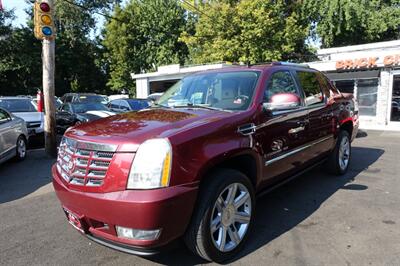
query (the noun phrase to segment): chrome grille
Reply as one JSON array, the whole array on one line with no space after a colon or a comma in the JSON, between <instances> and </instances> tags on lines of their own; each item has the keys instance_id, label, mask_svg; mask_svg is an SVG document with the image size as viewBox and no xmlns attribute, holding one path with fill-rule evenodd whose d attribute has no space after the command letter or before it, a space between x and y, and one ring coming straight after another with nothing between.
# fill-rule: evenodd
<instances>
[{"instance_id":1,"label":"chrome grille","mask_svg":"<svg viewBox=\"0 0 400 266\"><path fill-rule=\"evenodd\" d=\"M87 143L78 141L64 137L59 147L57 163L57 170L64 179L71 184L85 186L101 186L103 183L115 152L109 152L109 150L116 150L116 147L112 145L94 144L87 145ZM104 147L105 151L99 151L82 148L80 147L95 147L100 148Z\"/></svg>"}]
</instances>

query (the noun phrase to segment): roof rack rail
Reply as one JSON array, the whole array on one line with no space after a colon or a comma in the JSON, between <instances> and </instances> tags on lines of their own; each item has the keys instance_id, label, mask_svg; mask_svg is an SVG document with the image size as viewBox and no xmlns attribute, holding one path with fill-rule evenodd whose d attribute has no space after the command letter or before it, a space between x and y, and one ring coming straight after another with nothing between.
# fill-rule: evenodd
<instances>
[{"instance_id":1,"label":"roof rack rail","mask_svg":"<svg viewBox=\"0 0 400 266\"><path fill-rule=\"evenodd\" d=\"M279 61L275 61L277 62L273 62L270 64L275 65L290 66L301 67L306 68L310 68L308 64L300 63L285 62Z\"/></svg>"}]
</instances>

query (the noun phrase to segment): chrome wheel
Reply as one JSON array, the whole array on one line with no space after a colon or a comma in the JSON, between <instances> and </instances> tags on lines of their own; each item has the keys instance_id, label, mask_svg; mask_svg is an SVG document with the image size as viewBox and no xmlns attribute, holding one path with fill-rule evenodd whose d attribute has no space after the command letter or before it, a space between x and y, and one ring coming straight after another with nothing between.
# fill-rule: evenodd
<instances>
[{"instance_id":1,"label":"chrome wheel","mask_svg":"<svg viewBox=\"0 0 400 266\"><path fill-rule=\"evenodd\" d=\"M347 167L349 162L350 156L350 142L347 136L346 136L342 138L339 148L339 165L341 169L341 170L345 170Z\"/></svg>"},{"instance_id":2,"label":"chrome wheel","mask_svg":"<svg viewBox=\"0 0 400 266\"><path fill-rule=\"evenodd\" d=\"M23 138L19 138L17 142L17 149L18 157L20 158L24 158L26 154L26 144L24 139Z\"/></svg>"},{"instance_id":3,"label":"chrome wheel","mask_svg":"<svg viewBox=\"0 0 400 266\"><path fill-rule=\"evenodd\" d=\"M249 191L243 184L238 183L234 183L226 187L218 197L214 205L211 216L210 223L211 238L213 243L218 250L222 252L227 252L236 248L243 239L248 229L252 213L251 212L251 197Z\"/></svg>"}]
</instances>

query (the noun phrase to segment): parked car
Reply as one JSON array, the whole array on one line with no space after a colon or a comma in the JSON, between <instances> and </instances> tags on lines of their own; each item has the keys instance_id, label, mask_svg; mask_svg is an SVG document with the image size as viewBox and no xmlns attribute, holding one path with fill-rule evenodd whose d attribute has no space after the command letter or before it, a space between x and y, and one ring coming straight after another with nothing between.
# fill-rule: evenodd
<instances>
[{"instance_id":1,"label":"parked car","mask_svg":"<svg viewBox=\"0 0 400 266\"><path fill-rule=\"evenodd\" d=\"M27 128L24 120L11 114L4 109L0 107L0 163L15 157L16 159L21 160L25 159L27 146L28 134Z\"/></svg>"},{"instance_id":2,"label":"parked car","mask_svg":"<svg viewBox=\"0 0 400 266\"><path fill-rule=\"evenodd\" d=\"M151 94L146 98L152 102L154 102L158 101L163 94L164 93L155 93Z\"/></svg>"},{"instance_id":3,"label":"parked car","mask_svg":"<svg viewBox=\"0 0 400 266\"><path fill-rule=\"evenodd\" d=\"M106 107L103 104L94 102L89 102L85 103L63 103L56 113L56 118L57 132L62 133L71 126L92 121L102 118L110 116L116 113L112 112Z\"/></svg>"},{"instance_id":4,"label":"parked car","mask_svg":"<svg viewBox=\"0 0 400 266\"><path fill-rule=\"evenodd\" d=\"M269 65L228 68L198 73L186 77L173 86L159 99L158 104L144 110L121 114L69 129L62 140L57 161L52 170L54 188L69 221L73 226L95 242L126 252L142 255L155 253L161 247L182 236L190 250L206 260L221 262L231 259L243 248L254 223L256 195L272 189L320 163L326 163L326 169L339 176L347 171L351 158L351 142L357 134L358 124L358 111L353 96L341 94L322 73L304 66L277 62Z\"/></svg>"},{"instance_id":5,"label":"parked car","mask_svg":"<svg viewBox=\"0 0 400 266\"><path fill-rule=\"evenodd\" d=\"M62 103L86 103L90 102L101 103L105 105L108 103L108 98L107 100L106 96L100 95L93 93L66 93L68 94L64 94L61 98Z\"/></svg>"},{"instance_id":6,"label":"parked car","mask_svg":"<svg viewBox=\"0 0 400 266\"><path fill-rule=\"evenodd\" d=\"M25 120L28 131L29 136L43 134L44 130L44 116L42 112L38 112L35 106L32 102L32 99L27 97L0 97L0 107L10 112L16 116L21 118Z\"/></svg>"},{"instance_id":7,"label":"parked car","mask_svg":"<svg viewBox=\"0 0 400 266\"><path fill-rule=\"evenodd\" d=\"M120 99L128 99L129 97L129 95L127 94L115 94L113 95L109 95L108 98L110 101Z\"/></svg>"},{"instance_id":8,"label":"parked car","mask_svg":"<svg viewBox=\"0 0 400 266\"><path fill-rule=\"evenodd\" d=\"M57 110L60 106L61 106L63 102L57 97L55 95L54 99L54 103ZM34 105L37 111L38 107L38 102L37 98L33 98L32 96L32 102Z\"/></svg>"},{"instance_id":9,"label":"parked car","mask_svg":"<svg viewBox=\"0 0 400 266\"><path fill-rule=\"evenodd\" d=\"M119 99L115 100L112 100L108 105L108 106L112 111L117 112L140 111L139 110L147 108L150 106L150 102L148 100L144 99Z\"/></svg>"}]
</instances>

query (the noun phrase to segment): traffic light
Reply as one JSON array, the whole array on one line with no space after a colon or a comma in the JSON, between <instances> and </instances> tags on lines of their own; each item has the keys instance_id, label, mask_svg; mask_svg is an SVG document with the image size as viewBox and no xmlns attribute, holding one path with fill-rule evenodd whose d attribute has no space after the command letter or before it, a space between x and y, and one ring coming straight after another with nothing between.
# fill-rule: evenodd
<instances>
[{"instance_id":1,"label":"traffic light","mask_svg":"<svg viewBox=\"0 0 400 266\"><path fill-rule=\"evenodd\" d=\"M54 6L52 5L52 1L44 0L36 0L34 6L34 33L36 38L40 40L47 39L55 39L54 13Z\"/></svg>"}]
</instances>

